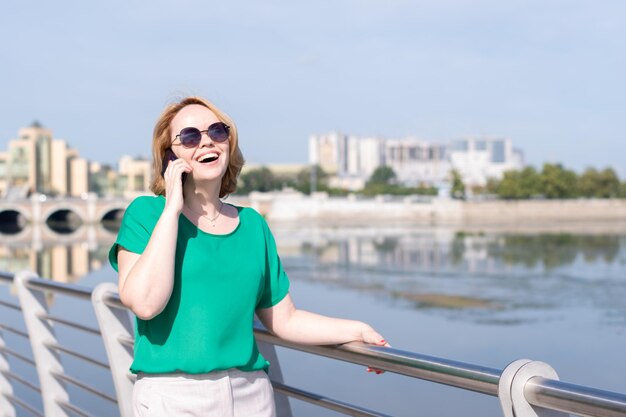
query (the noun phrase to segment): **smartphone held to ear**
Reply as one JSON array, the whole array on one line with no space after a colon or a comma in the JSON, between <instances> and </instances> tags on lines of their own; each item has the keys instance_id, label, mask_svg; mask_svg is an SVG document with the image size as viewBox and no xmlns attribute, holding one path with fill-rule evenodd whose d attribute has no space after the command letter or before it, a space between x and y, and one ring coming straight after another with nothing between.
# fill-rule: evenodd
<instances>
[{"instance_id":1,"label":"smartphone held to ear","mask_svg":"<svg viewBox=\"0 0 626 417\"><path fill-rule=\"evenodd\" d=\"M177 159L177 157L171 149L168 149L166 152L162 162L162 168L161 175L164 176L166 170L169 163ZM184 185L187 175L187 173L183 173L181 177L182 178L182 182Z\"/></svg>"}]
</instances>

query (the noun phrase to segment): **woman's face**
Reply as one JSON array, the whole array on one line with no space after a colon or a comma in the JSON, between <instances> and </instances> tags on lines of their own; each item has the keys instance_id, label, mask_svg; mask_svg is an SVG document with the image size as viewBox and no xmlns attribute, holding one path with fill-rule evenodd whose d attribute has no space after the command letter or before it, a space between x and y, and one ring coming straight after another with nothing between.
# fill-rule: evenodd
<instances>
[{"instance_id":1,"label":"woman's face","mask_svg":"<svg viewBox=\"0 0 626 417\"><path fill-rule=\"evenodd\" d=\"M225 173L229 162L229 140L222 142L215 142L206 133L207 128L212 124L220 121L214 113L209 109L201 105L192 104L185 107L179 111L170 124L171 130L171 147L176 156L187 162L192 168L192 172L189 174L193 176L194 181L203 180L221 179ZM181 130L187 127L194 127L203 132L199 146L188 148L183 146L179 139L175 139ZM216 155L218 159L212 160Z\"/></svg>"}]
</instances>

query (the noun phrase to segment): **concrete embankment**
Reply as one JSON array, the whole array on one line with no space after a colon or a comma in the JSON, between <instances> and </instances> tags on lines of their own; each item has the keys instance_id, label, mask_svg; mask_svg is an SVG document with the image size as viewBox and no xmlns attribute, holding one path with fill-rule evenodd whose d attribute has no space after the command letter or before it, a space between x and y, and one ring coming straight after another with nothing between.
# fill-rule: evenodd
<instances>
[{"instance_id":1,"label":"concrete embankment","mask_svg":"<svg viewBox=\"0 0 626 417\"><path fill-rule=\"evenodd\" d=\"M331 225L368 225L384 223L407 223L429 225L522 225L526 224L543 225L566 223L601 222L623 228L626 224L626 199L546 200L502 201L462 201L439 198L419 198L414 196L403 198L390 198L381 196L367 199L352 196L337 198L320 193L311 197L296 193L252 193L247 200L238 200L233 202L252 206L264 215L271 222L291 222L295 223L303 221Z\"/></svg>"}]
</instances>

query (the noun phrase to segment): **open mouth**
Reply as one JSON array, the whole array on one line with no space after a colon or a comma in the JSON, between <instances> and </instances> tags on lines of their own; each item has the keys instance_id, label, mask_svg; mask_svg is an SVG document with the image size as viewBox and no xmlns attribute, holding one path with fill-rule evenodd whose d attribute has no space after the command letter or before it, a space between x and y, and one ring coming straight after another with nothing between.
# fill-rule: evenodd
<instances>
[{"instance_id":1,"label":"open mouth","mask_svg":"<svg viewBox=\"0 0 626 417\"><path fill-rule=\"evenodd\" d=\"M218 159L219 155L215 153L210 153L203 156L198 159L198 162L205 164L207 164L215 161Z\"/></svg>"}]
</instances>

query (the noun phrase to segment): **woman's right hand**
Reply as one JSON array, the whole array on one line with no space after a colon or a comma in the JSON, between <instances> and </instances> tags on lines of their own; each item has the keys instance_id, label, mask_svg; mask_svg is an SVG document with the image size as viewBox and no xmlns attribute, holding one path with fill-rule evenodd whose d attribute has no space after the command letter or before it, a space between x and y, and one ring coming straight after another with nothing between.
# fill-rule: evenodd
<instances>
[{"instance_id":1,"label":"woman's right hand","mask_svg":"<svg viewBox=\"0 0 626 417\"><path fill-rule=\"evenodd\" d=\"M183 188L182 177L184 173L189 173L192 171L192 167L185 161L179 158L169 163L164 174L165 186L166 207L179 213L182 211L184 201L183 196Z\"/></svg>"}]
</instances>

